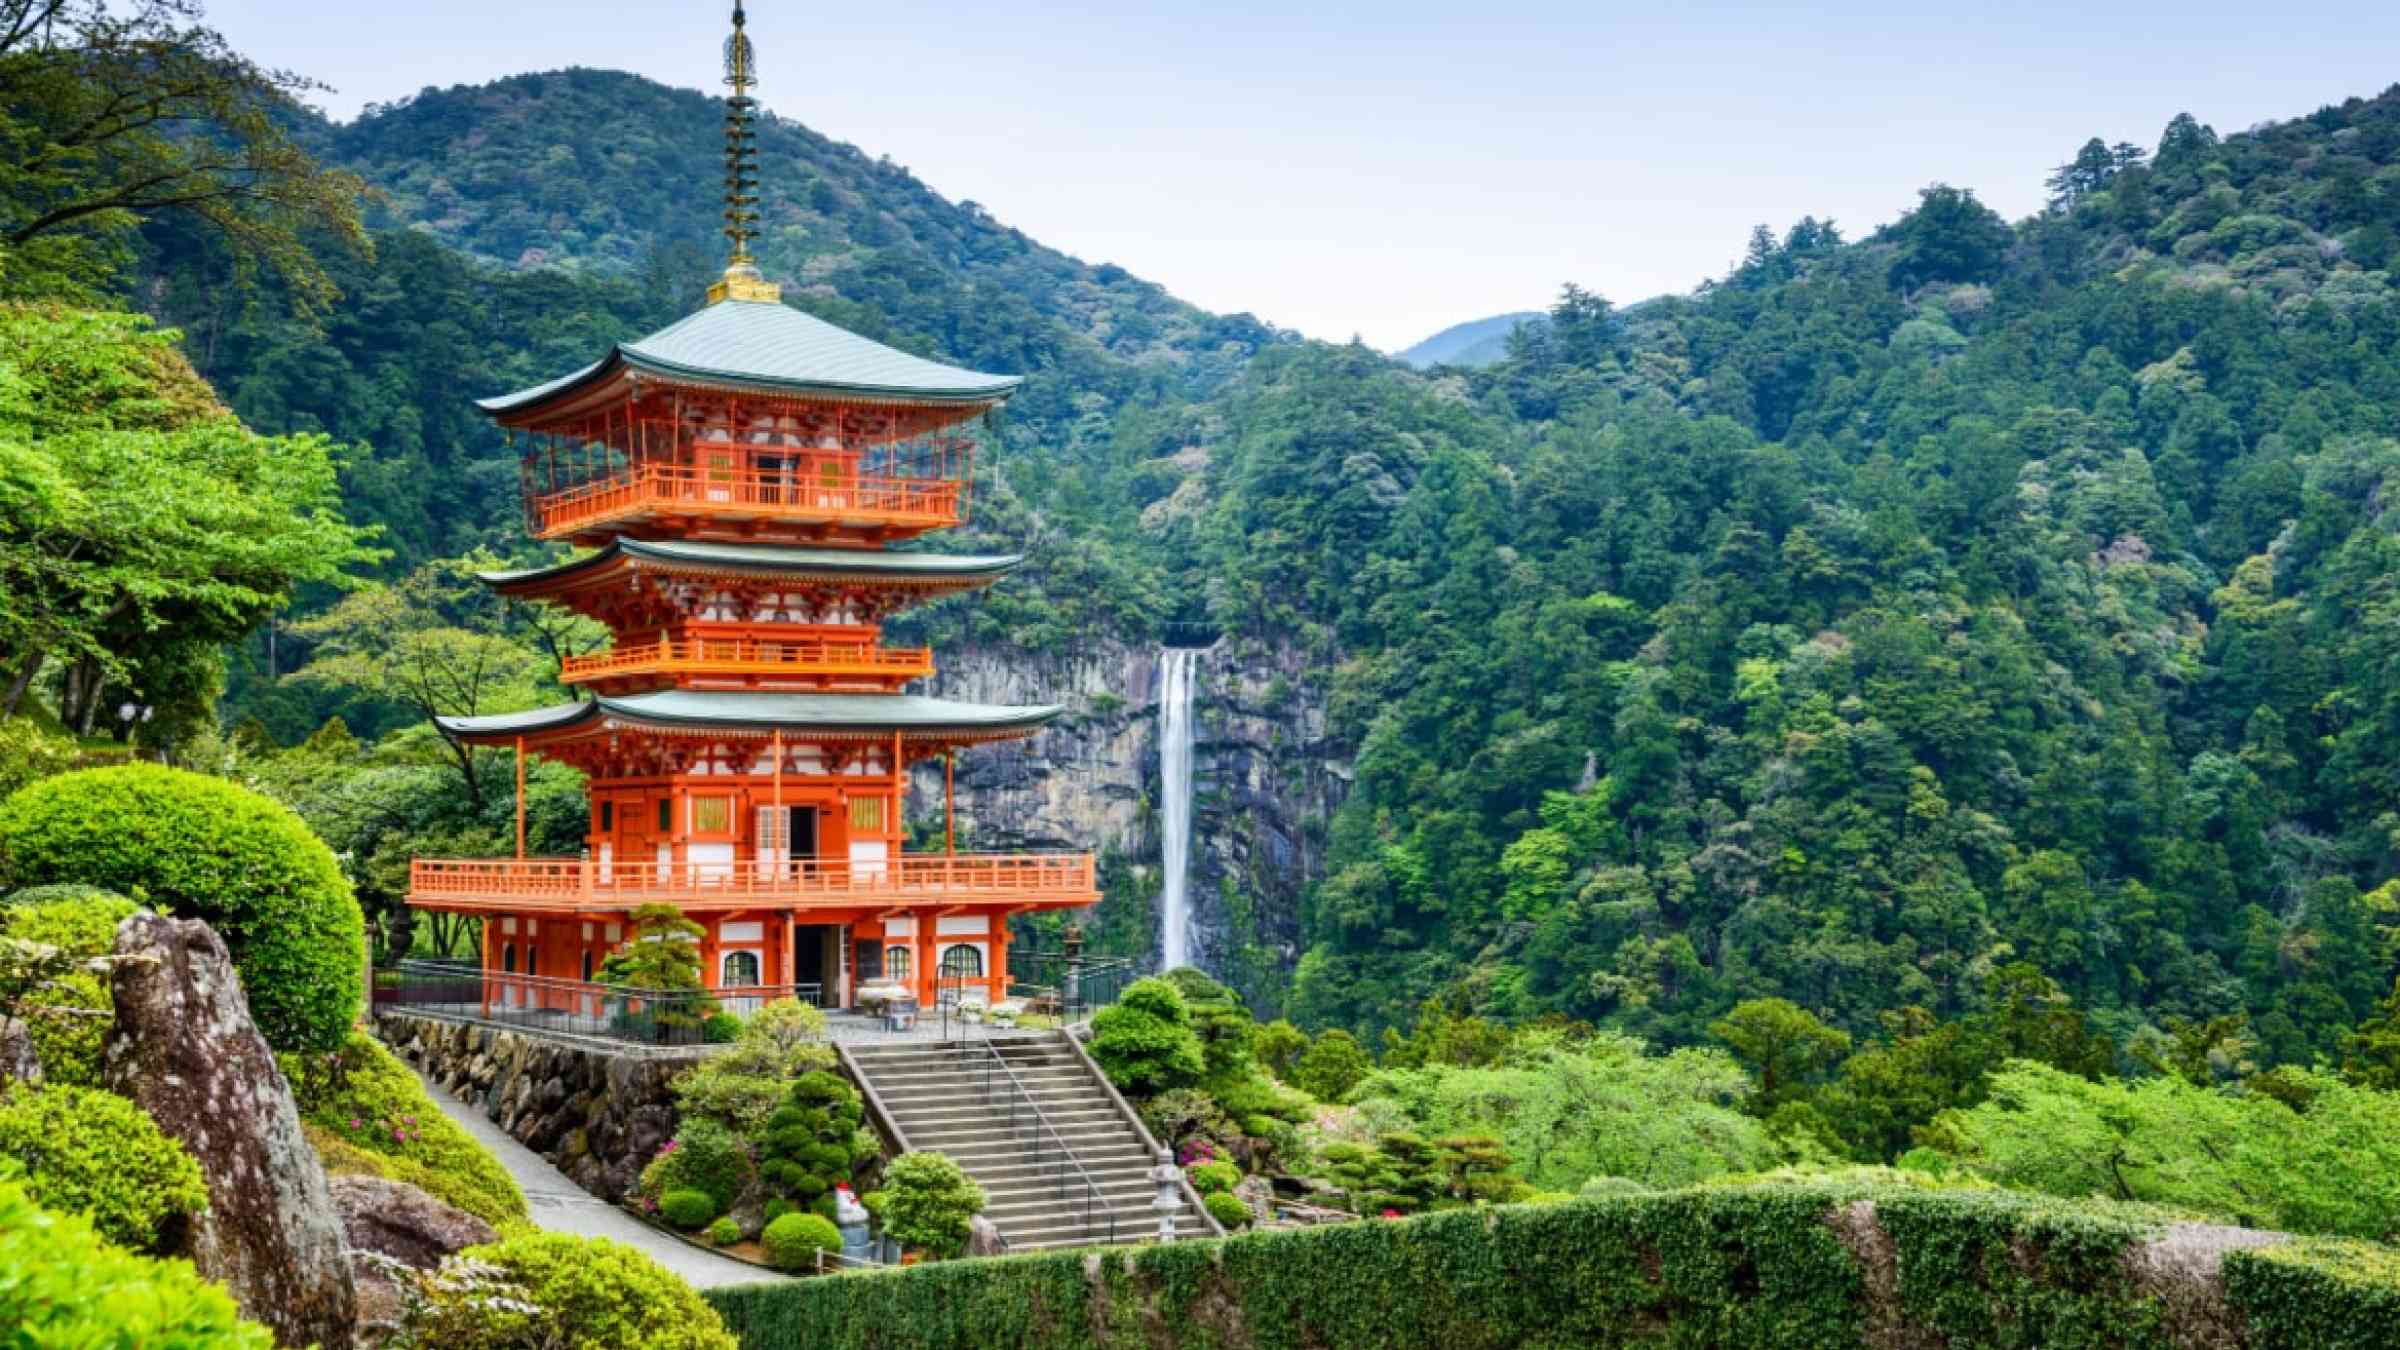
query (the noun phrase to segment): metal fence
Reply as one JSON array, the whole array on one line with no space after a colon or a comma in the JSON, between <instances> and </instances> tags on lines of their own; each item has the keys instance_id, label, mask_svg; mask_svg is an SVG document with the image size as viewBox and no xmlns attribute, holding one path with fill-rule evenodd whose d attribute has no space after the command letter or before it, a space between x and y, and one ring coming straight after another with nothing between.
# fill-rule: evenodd
<instances>
[{"instance_id":1,"label":"metal fence","mask_svg":"<svg viewBox=\"0 0 2400 1350\"><path fill-rule=\"evenodd\" d=\"M1088 957L1076 952L1050 951L1012 945L1008 952L1009 995L1026 1003L1030 1011L1058 1016L1068 1023L1081 1021L1100 1008L1113 1004L1138 974L1133 961L1127 958Z\"/></svg>"},{"instance_id":2,"label":"metal fence","mask_svg":"<svg viewBox=\"0 0 2400 1350\"><path fill-rule=\"evenodd\" d=\"M471 962L444 960L405 960L375 971L372 1001L377 1010L419 1010L522 1029L610 1040L645 1046L688 1046L712 1041L711 1018L721 1015L744 1016L776 999L791 998L821 1006L823 990L820 984L760 985L710 991L660 991L483 969ZM713 1038L723 1040L725 1023L719 1022Z\"/></svg>"}]
</instances>

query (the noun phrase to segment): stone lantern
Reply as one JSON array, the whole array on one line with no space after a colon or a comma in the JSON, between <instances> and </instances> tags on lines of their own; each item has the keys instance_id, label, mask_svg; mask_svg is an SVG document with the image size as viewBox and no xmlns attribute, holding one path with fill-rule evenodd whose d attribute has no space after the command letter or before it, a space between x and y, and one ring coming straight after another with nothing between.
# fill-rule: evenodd
<instances>
[{"instance_id":1,"label":"stone lantern","mask_svg":"<svg viewBox=\"0 0 2400 1350\"><path fill-rule=\"evenodd\" d=\"M1183 1176L1169 1149L1162 1147L1158 1150L1158 1163L1147 1175L1157 1188L1151 1205L1159 1220L1158 1241L1171 1243L1175 1238L1175 1217L1183 1209L1183 1200L1180 1192Z\"/></svg>"}]
</instances>

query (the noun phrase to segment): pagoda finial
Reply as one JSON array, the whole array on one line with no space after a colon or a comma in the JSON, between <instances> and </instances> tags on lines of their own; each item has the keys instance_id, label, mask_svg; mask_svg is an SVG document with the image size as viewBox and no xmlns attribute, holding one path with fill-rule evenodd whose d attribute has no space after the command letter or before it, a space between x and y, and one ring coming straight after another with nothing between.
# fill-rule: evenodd
<instances>
[{"instance_id":1,"label":"pagoda finial","mask_svg":"<svg viewBox=\"0 0 2400 1350\"><path fill-rule=\"evenodd\" d=\"M745 31L745 15L740 0L735 0L732 16L732 30L724 45L725 82L732 89L725 101L725 138L724 233L732 244L729 262L720 280L708 289L711 304L728 299L779 303L780 288L764 279L750 251L760 218L754 121L757 104L751 93L757 81L753 47Z\"/></svg>"}]
</instances>

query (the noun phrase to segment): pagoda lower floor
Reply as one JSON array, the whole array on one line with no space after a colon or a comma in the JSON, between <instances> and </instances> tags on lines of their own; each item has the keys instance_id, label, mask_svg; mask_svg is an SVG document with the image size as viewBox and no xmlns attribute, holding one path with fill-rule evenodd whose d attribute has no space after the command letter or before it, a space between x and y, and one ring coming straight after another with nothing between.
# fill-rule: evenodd
<instances>
[{"instance_id":1,"label":"pagoda lower floor","mask_svg":"<svg viewBox=\"0 0 2400 1350\"><path fill-rule=\"evenodd\" d=\"M571 984L593 984L603 961L631 938L632 912L645 905L670 904L702 929L697 952L704 988L724 998L797 997L825 1008L850 1008L904 996L927 1008L947 998L994 1004L1008 999L1008 918L1029 911L1089 906L1099 899L1091 854L901 854L869 865L786 862L780 867L674 864L604 866L589 859L416 860L408 903L414 909L472 916L482 920L481 963L502 1003L572 1001L581 995Z\"/></svg>"}]
</instances>

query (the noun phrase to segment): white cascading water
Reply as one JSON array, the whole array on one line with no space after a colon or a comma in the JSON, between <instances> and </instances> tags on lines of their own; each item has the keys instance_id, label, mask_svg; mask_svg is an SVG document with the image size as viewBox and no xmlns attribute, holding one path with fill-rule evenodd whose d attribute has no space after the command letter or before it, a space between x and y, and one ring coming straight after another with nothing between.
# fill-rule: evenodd
<instances>
[{"instance_id":1,"label":"white cascading water","mask_svg":"<svg viewBox=\"0 0 2400 1350\"><path fill-rule=\"evenodd\" d=\"M1190 963L1190 928L1187 879L1191 831L1193 726L1192 719L1193 680L1198 649L1166 648L1160 657L1159 731L1163 825L1162 858L1163 872L1160 969L1170 969Z\"/></svg>"}]
</instances>

